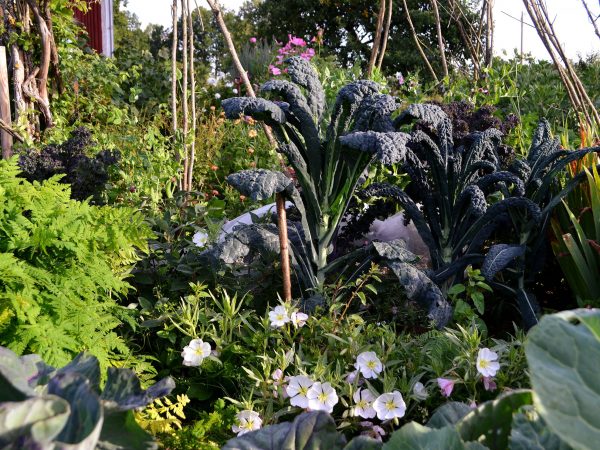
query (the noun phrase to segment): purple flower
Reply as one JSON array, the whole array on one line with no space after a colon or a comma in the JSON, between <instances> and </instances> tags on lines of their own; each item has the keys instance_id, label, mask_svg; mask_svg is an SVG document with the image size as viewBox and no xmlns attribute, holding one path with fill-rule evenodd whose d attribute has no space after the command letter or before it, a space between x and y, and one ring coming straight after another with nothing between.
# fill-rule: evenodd
<instances>
[{"instance_id":1,"label":"purple flower","mask_svg":"<svg viewBox=\"0 0 600 450\"><path fill-rule=\"evenodd\" d=\"M492 377L485 377L485 376L482 378L483 380L484 387L486 391L495 391L497 388L497 386L495 382Z\"/></svg>"},{"instance_id":2,"label":"purple flower","mask_svg":"<svg viewBox=\"0 0 600 450\"><path fill-rule=\"evenodd\" d=\"M403 85L405 81L403 76L401 72L397 72L396 71L395 76L397 80L399 85Z\"/></svg>"},{"instance_id":3,"label":"purple flower","mask_svg":"<svg viewBox=\"0 0 600 450\"><path fill-rule=\"evenodd\" d=\"M256 37L252 37L249 39L250 43L254 43L253 44L257 42L257 38Z\"/></svg>"},{"instance_id":4,"label":"purple flower","mask_svg":"<svg viewBox=\"0 0 600 450\"><path fill-rule=\"evenodd\" d=\"M271 65L270 64L269 69L271 73L271 74L276 76L281 74L281 70L275 66Z\"/></svg>"},{"instance_id":5,"label":"purple flower","mask_svg":"<svg viewBox=\"0 0 600 450\"><path fill-rule=\"evenodd\" d=\"M441 390L443 396L448 397L450 396L453 390L455 382L455 380L441 378L437 378L437 382Z\"/></svg>"}]
</instances>

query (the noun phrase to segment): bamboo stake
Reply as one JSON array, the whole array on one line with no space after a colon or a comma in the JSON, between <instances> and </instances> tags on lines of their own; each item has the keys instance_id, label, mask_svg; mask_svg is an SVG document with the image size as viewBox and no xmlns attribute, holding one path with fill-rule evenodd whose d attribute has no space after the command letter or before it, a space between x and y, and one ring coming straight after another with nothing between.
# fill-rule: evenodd
<instances>
[{"instance_id":1,"label":"bamboo stake","mask_svg":"<svg viewBox=\"0 0 600 450\"><path fill-rule=\"evenodd\" d=\"M171 77L172 75L171 91L172 127L173 135L173 144L175 160L179 163L181 156L177 149L176 140L176 135L178 126L177 105L177 53L178 33L177 6L178 0L173 0L172 11L172 18L173 26L171 55L172 59L171 64ZM179 185L180 189L182 187L180 183Z\"/></svg>"},{"instance_id":2,"label":"bamboo stake","mask_svg":"<svg viewBox=\"0 0 600 450\"><path fill-rule=\"evenodd\" d=\"M445 46L441 28L441 22L438 7L437 0L430 0L433 8L436 26L436 30L442 65L444 76L446 78L449 76L445 50Z\"/></svg>"},{"instance_id":3,"label":"bamboo stake","mask_svg":"<svg viewBox=\"0 0 600 450\"><path fill-rule=\"evenodd\" d=\"M189 29L189 54L190 58L189 65L191 96L191 107L192 121L191 125L192 129L191 131L192 139L190 146L190 152L188 168L187 183L187 191L192 191L193 175L193 171L195 159L195 147L197 123L196 98L195 99L196 91L196 87L194 63L194 43L193 20L193 12L189 7L189 0L186 0L187 2Z\"/></svg>"},{"instance_id":4,"label":"bamboo stake","mask_svg":"<svg viewBox=\"0 0 600 450\"><path fill-rule=\"evenodd\" d=\"M183 75L182 88L182 97L183 102L182 106L183 114L183 145L184 163L182 187L184 191L188 191L188 167L189 163L188 156L188 127L189 115L188 92L188 48L187 44L188 40L187 4L187 0L181 0L182 16L183 58L182 71Z\"/></svg>"},{"instance_id":5,"label":"bamboo stake","mask_svg":"<svg viewBox=\"0 0 600 450\"><path fill-rule=\"evenodd\" d=\"M11 123L11 114L9 90L8 67L7 69L6 49L4 46L0 46L0 118L4 123L9 124ZM2 159L9 159L12 155L13 138L12 134L3 127L1 127L0 135L2 148Z\"/></svg>"},{"instance_id":6,"label":"bamboo stake","mask_svg":"<svg viewBox=\"0 0 600 450\"><path fill-rule=\"evenodd\" d=\"M378 60L376 66L380 71L381 69L386 50L390 27L391 27L392 12L393 4L393 0L389 0L388 2L386 14L386 24L385 24L383 37L381 43L381 48L379 52Z\"/></svg>"},{"instance_id":7,"label":"bamboo stake","mask_svg":"<svg viewBox=\"0 0 600 450\"><path fill-rule=\"evenodd\" d=\"M377 16L376 27L373 41L371 54L366 73L366 78L370 78L372 74L381 43L381 35L384 18L385 14L386 6L386 0L380 0L380 6L379 11Z\"/></svg>"},{"instance_id":8,"label":"bamboo stake","mask_svg":"<svg viewBox=\"0 0 600 450\"><path fill-rule=\"evenodd\" d=\"M402 0L408 24L411 30L411 33L416 46L424 61L427 67L434 79L436 83L439 83L439 80L428 59L423 50L418 38L416 31L412 22L409 10L407 5L406 0Z\"/></svg>"},{"instance_id":9,"label":"bamboo stake","mask_svg":"<svg viewBox=\"0 0 600 450\"><path fill-rule=\"evenodd\" d=\"M485 63L487 67L491 67L493 60L493 35L494 27L493 14L493 10L494 0L487 0L486 21L486 46Z\"/></svg>"},{"instance_id":10,"label":"bamboo stake","mask_svg":"<svg viewBox=\"0 0 600 450\"><path fill-rule=\"evenodd\" d=\"M291 279L288 244L287 223L285 205L285 197L279 192L276 196L277 215L280 245L280 255L282 268L283 284L283 296L285 301L292 301L291 284Z\"/></svg>"}]
</instances>

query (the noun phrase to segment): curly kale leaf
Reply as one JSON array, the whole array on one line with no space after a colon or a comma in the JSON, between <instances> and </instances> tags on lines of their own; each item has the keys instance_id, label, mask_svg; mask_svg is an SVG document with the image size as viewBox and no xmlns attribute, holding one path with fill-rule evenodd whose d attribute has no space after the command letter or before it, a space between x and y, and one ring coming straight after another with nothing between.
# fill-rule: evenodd
<instances>
[{"instance_id":1,"label":"curly kale leaf","mask_svg":"<svg viewBox=\"0 0 600 450\"><path fill-rule=\"evenodd\" d=\"M225 114L228 119L237 119L242 115L247 115L252 117L257 120L261 120L270 125L286 123L286 117L282 108L273 102L261 98L239 97L235 97L223 100L222 104Z\"/></svg>"},{"instance_id":2,"label":"curly kale leaf","mask_svg":"<svg viewBox=\"0 0 600 450\"><path fill-rule=\"evenodd\" d=\"M388 165L404 161L406 153L406 145L410 138L409 134L399 132L383 133L371 131L365 132L356 132L340 137L340 142L347 147L375 155L378 160L384 164Z\"/></svg>"},{"instance_id":3,"label":"curly kale leaf","mask_svg":"<svg viewBox=\"0 0 600 450\"><path fill-rule=\"evenodd\" d=\"M377 83L367 80L359 80L348 84L342 88L338 92L331 117L330 123L327 132L327 137L328 141L333 142L337 135L348 129L356 111L364 98L371 96L379 92L380 87Z\"/></svg>"},{"instance_id":4,"label":"curly kale leaf","mask_svg":"<svg viewBox=\"0 0 600 450\"><path fill-rule=\"evenodd\" d=\"M419 260L419 257L414 254L407 249L405 241L402 238L388 242L372 242L373 246L378 255L383 258L399 262L415 262Z\"/></svg>"},{"instance_id":5,"label":"curly kale leaf","mask_svg":"<svg viewBox=\"0 0 600 450\"><path fill-rule=\"evenodd\" d=\"M254 169L250 170L245 170L229 175L225 180L241 193L251 198L255 201L259 201L267 199L278 193L283 192L290 194L294 191L293 181L280 172L276 172L263 169Z\"/></svg>"},{"instance_id":6,"label":"curly kale leaf","mask_svg":"<svg viewBox=\"0 0 600 450\"><path fill-rule=\"evenodd\" d=\"M399 105L399 101L393 97L383 94L375 94L364 98L357 109L354 121L353 131L362 131L391 132L395 131L390 115L398 109Z\"/></svg>"},{"instance_id":7,"label":"curly kale leaf","mask_svg":"<svg viewBox=\"0 0 600 450\"><path fill-rule=\"evenodd\" d=\"M447 115L439 106L430 104L412 104L396 118L394 125L396 126L409 122L413 119L420 119L436 129L440 123L448 119Z\"/></svg>"},{"instance_id":8,"label":"curly kale leaf","mask_svg":"<svg viewBox=\"0 0 600 450\"><path fill-rule=\"evenodd\" d=\"M491 281L497 273L509 266L515 259L521 256L525 253L526 247L523 245L518 245L498 244L490 247L490 248L482 264L481 272L487 281Z\"/></svg>"},{"instance_id":9,"label":"curly kale leaf","mask_svg":"<svg viewBox=\"0 0 600 450\"><path fill-rule=\"evenodd\" d=\"M240 226L226 236L224 241L207 250L201 254L201 258L207 258L212 262L217 261L221 261L226 264L234 264L243 263L250 259L257 253L278 254L280 248L277 227L271 224L265 225L259 225L254 224L250 225Z\"/></svg>"},{"instance_id":10,"label":"curly kale leaf","mask_svg":"<svg viewBox=\"0 0 600 450\"><path fill-rule=\"evenodd\" d=\"M560 146L558 140L552 139L550 125L546 119L543 119L539 124L532 137L532 142L527 159L527 160L532 167L537 161L558 151Z\"/></svg>"},{"instance_id":11,"label":"curly kale leaf","mask_svg":"<svg viewBox=\"0 0 600 450\"><path fill-rule=\"evenodd\" d=\"M438 328L444 327L450 320L452 316L452 308L437 285L421 270L406 262L388 261L387 264L397 276L401 285L405 288L406 294L409 299L418 302L428 313L428 317L435 323Z\"/></svg>"},{"instance_id":12,"label":"curly kale leaf","mask_svg":"<svg viewBox=\"0 0 600 450\"><path fill-rule=\"evenodd\" d=\"M324 91L317 74L308 60L295 56L286 60L288 67L288 73L293 82L303 87L307 90L307 101L313 115L316 119L316 122L320 121L326 106L326 99Z\"/></svg>"}]
</instances>

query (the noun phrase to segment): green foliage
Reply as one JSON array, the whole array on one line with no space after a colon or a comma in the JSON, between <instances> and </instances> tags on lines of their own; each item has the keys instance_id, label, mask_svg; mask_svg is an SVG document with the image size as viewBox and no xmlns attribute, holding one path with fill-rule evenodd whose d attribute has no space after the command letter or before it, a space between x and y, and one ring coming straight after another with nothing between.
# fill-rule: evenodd
<instances>
[{"instance_id":1,"label":"green foliage","mask_svg":"<svg viewBox=\"0 0 600 450\"><path fill-rule=\"evenodd\" d=\"M115 331L124 321L133 323L129 310L118 305L116 299L128 293L130 287L126 280L131 267L138 259L138 251L145 249L149 232L140 215L127 208L95 207L87 203L70 200L70 190L55 177L42 183L30 183L20 178L16 159L0 161L0 267L1 343L19 353L34 351L52 364L66 364L78 351L87 350L95 353L104 368L111 361L119 361L129 357L131 351Z\"/></svg>"},{"instance_id":2,"label":"green foliage","mask_svg":"<svg viewBox=\"0 0 600 450\"><path fill-rule=\"evenodd\" d=\"M466 275L465 284L461 283L456 283L448 290L448 294L452 300L454 307L454 319L459 323L468 322L473 319L482 330L486 330L485 322L480 318L484 315L485 308L484 291L491 292L492 290L483 277L479 269L473 269L472 266L468 266L465 270Z\"/></svg>"},{"instance_id":3,"label":"green foliage","mask_svg":"<svg viewBox=\"0 0 600 450\"><path fill-rule=\"evenodd\" d=\"M596 306L600 305L600 282L597 275L600 271L600 178L597 167L592 163L592 172L584 167L587 180L582 184L578 193L582 194L579 202L571 200L571 195L558 208L557 218L553 218L552 223L555 239L552 243L553 249L568 282L575 295L580 306L592 305ZM563 217L565 212L569 220ZM577 208L574 212L571 208Z\"/></svg>"},{"instance_id":4,"label":"green foliage","mask_svg":"<svg viewBox=\"0 0 600 450\"><path fill-rule=\"evenodd\" d=\"M575 448L593 449L600 438L600 423L598 417L594 412L600 397L600 385L598 377L594 375L598 370L597 365L600 360L600 315L597 310L574 310L546 316L542 320L539 326L530 333L526 347L526 354L530 369L532 387L534 391L534 403L539 413L547 423L548 427L567 443Z\"/></svg>"},{"instance_id":5,"label":"green foliage","mask_svg":"<svg viewBox=\"0 0 600 450\"><path fill-rule=\"evenodd\" d=\"M45 364L38 355L18 356L6 348L0 347L0 378L2 385L0 392L0 444L4 448L69 448L82 450L92 448L118 448L145 449L153 447L151 438L134 422L131 410L142 407L156 399L167 395L176 386L171 378L165 378L146 391L141 389L139 380L132 370L126 369L109 368L106 383L101 393L100 386L100 365L96 358L82 353L67 365L58 370Z\"/></svg>"}]
</instances>

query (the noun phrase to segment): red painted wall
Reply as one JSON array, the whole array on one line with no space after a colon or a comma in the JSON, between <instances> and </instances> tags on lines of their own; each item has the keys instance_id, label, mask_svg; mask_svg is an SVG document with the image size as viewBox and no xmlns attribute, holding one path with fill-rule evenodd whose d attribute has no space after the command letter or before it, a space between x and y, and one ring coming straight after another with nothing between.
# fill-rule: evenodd
<instances>
[{"instance_id":1,"label":"red painted wall","mask_svg":"<svg viewBox=\"0 0 600 450\"><path fill-rule=\"evenodd\" d=\"M87 0L88 5L88 12L85 14L76 9L74 15L76 20L82 23L88 34L90 47L97 51L98 53L102 53L103 49L102 41L102 25L101 6L99 0Z\"/></svg>"}]
</instances>

